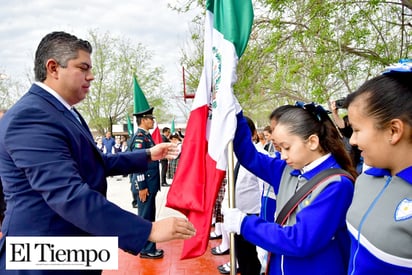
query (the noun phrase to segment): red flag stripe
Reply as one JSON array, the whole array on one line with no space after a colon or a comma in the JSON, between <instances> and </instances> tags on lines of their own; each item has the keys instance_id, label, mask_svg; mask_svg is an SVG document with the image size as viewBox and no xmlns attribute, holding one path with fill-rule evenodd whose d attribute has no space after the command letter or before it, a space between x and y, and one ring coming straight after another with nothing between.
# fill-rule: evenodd
<instances>
[{"instance_id":1,"label":"red flag stripe","mask_svg":"<svg viewBox=\"0 0 412 275\"><path fill-rule=\"evenodd\" d=\"M159 127L158 126L156 122L155 123L154 128L152 133L151 133L153 140L156 143L154 144L159 144L163 142Z\"/></svg>"}]
</instances>

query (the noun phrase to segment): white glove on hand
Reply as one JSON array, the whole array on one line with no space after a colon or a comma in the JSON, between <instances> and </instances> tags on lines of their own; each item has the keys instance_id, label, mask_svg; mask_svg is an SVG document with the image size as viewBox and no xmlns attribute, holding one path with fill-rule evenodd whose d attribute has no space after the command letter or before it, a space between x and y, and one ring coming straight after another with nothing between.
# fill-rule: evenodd
<instances>
[{"instance_id":1,"label":"white glove on hand","mask_svg":"<svg viewBox=\"0 0 412 275\"><path fill-rule=\"evenodd\" d=\"M246 214L242 212L237 208L226 208L224 212L224 226L226 230L226 231L235 233L240 234L241 226L242 222L246 215Z\"/></svg>"}]
</instances>

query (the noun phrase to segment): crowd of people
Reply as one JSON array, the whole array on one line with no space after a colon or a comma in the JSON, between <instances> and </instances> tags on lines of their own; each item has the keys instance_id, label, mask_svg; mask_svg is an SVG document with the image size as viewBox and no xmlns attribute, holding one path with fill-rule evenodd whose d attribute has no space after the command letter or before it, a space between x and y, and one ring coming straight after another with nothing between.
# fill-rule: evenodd
<instances>
[{"instance_id":1,"label":"crowd of people","mask_svg":"<svg viewBox=\"0 0 412 275\"><path fill-rule=\"evenodd\" d=\"M210 250L216 256L229 254L229 233L235 233L236 267L226 263L217 267L220 273L228 275L233 267L242 275L279 274L396 274L412 274L412 115L412 60L388 68L384 73L367 81L341 102L331 101L328 111L319 104L300 102L275 108L269 117L269 125L259 132L251 118L238 113L233 146L235 154L234 181L235 208L228 208L225 178L216 202L210 239L221 239L221 243ZM167 178L173 178L185 138L180 131L174 134L167 126L163 130L163 142L156 145L150 133L154 126L153 107L146 106L134 113L138 128L129 140L106 133L105 137L93 138L86 122L74 106L86 97L93 79L90 43L65 32L52 32L42 39L35 54L35 82L24 96L4 114L0 122L0 173L6 206L0 243L0 274L19 274L18 270L6 270L6 236L119 236L118 248L146 259L164 258L164 251L156 246L158 242L192 238L197 231L186 218L172 217L156 221L156 195L162 186L168 188ZM133 203L137 208L137 215L128 212L106 200L107 176L130 175ZM71 270L63 274L83 274L83 271ZM32 270L27 274L46 274L41 270ZM86 274L100 274L102 270L90 270ZM341 117L338 109L345 109L346 116Z\"/></svg>"},{"instance_id":2,"label":"crowd of people","mask_svg":"<svg viewBox=\"0 0 412 275\"><path fill-rule=\"evenodd\" d=\"M128 149L127 136L123 135L116 136L114 139L112 136L112 132L108 131L107 131L105 135L105 137L99 136L99 135L95 137L95 142L98 149L104 154L111 155L111 154L115 154L123 152L126 152Z\"/></svg>"}]
</instances>

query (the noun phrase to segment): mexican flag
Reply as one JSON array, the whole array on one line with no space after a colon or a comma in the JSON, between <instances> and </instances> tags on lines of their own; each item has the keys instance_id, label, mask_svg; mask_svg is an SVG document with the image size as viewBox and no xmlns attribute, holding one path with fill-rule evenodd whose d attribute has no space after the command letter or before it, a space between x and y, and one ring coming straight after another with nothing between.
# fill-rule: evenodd
<instances>
[{"instance_id":1,"label":"mexican flag","mask_svg":"<svg viewBox=\"0 0 412 275\"><path fill-rule=\"evenodd\" d=\"M155 121L154 126L154 127L151 132L151 135L155 144L159 144L163 142L161 135L160 130L158 126L157 121Z\"/></svg>"},{"instance_id":2,"label":"mexican flag","mask_svg":"<svg viewBox=\"0 0 412 275\"><path fill-rule=\"evenodd\" d=\"M227 166L227 147L229 143L233 139L236 128L236 115L241 109L233 93L233 85L237 80L236 71L238 61L245 49L250 35L253 19L253 8L250 0L207 0L206 7L204 50L204 67L194 100L188 122L178 167L172 184L168 194L166 206L176 209L186 215L196 228L196 236L184 242L181 258L186 259L203 255L206 250L209 239L212 213L218 192L224 178Z\"/></svg>"}]
</instances>

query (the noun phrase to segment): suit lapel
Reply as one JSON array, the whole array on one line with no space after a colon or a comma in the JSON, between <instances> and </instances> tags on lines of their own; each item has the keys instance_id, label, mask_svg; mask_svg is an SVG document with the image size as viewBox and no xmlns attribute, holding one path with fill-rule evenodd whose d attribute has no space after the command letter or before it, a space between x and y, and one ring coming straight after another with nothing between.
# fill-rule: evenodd
<instances>
[{"instance_id":1,"label":"suit lapel","mask_svg":"<svg viewBox=\"0 0 412 275\"><path fill-rule=\"evenodd\" d=\"M90 130L81 114L76 110L78 109L73 108L74 110L78 115L80 119L81 123L81 125L80 124L75 117L75 123L77 126L82 126L80 127L78 127L82 130L86 130L85 131L92 139L93 141L93 138ZM73 116L70 112L69 110L70 115L73 117Z\"/></svg>"},{"instance_id":2,"label":"suit lapel","mask_svg":"<svg viewBox=\"0 0 412 275\"><path fill-rule=\"evenodd\" d=\"M39 86L34 84L33 84L29 91L30 92L37 95L41 97L50 104L62 114L62 116L69 120L71 124L72 123L80 130L83 135L87 136L87 138L96 150L98 153L99 151L97 148L94 140L90 130L87 125L87 124L83 118L80 113L78 113L82 124L82 126L79 122L69 110L56 98L51 94ZM64 121L61 122L64 123Z\"/></svg>"}]
</instances>

